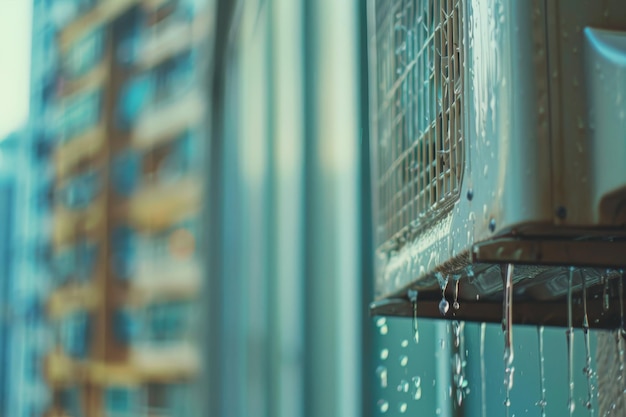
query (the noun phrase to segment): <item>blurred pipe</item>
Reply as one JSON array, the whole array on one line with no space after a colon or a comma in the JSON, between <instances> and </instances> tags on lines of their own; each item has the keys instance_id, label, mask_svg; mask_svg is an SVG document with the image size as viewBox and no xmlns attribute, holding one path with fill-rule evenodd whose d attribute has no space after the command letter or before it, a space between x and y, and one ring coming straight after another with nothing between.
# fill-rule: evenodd
<instances>
[{"instance_id":1,"label":"blurred pipe","mask_svg":"<svg viewBox=\"0 0 626 417\"><path fill-rule=\"evenodd\" d=\"M272 173L274 209L271 215L275 238L272 245L273 268L269 275L271 289L269 302L271 334L270 341L270 374L274 376L270 386L270 404L269 415L273 417L304 417L304 273L303 269L304 249L303 233L304 229L304 176L303 163L304 159L303 66L303 31L300 22L303 11L302 0L274 0L270 3L270 93L272 105L269 136L272 143L273 164L270 169Z\"/></svg>"},{"instance_id":2,"label":"blurred pipe","mask_svg":"<svg viewBox=\"0 0 626 417\"><path fill-rule=\"evenodd\" d=\"M223 163L225 127L224 121L225 109L225 92L230 48L236 22L233 18L239 2L235 0L217 0L215 7L215 27L214 42L209 52L212 58L206 68L207 97L209 102L207 120L209 134L205 160L206 165L203 212L206 226L203 245L205 265L205 276L203 292L202 315L204 326L201 330L205 355L203 363L203 380L200 386L203 415L211 415L230 416L228 405L224 403L224 387L222 379L225 371L223 357L227 347L221 337L226 325L223 313L225 301L223 297L223 242L224 238L222 201L224 201L223 177L224 167Z\"/></svg>"},{"instance_id":3,"label":"blurred pipe","mask_svg":"<svg viewBox=\"0 0 626 417\"><path fill-rule=\"evenodd\" d=\"M314 2L305 2L305 66L306 104L305 108L306 144L305 160L306 194L306 256L305 260L306 304L306 415L313 417L356 417L362 415L361 396L361 325L364 318L361 312L362 291L360 271L360 202L359 181L360 165L358 121L358 10L356 2L321 0Z\"/></svg>"}]
</instances>

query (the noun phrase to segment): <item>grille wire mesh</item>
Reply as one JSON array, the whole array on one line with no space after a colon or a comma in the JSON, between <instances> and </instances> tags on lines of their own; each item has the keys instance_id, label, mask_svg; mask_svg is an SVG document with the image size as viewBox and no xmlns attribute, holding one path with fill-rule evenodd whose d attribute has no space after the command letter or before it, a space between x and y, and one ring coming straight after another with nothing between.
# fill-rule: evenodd
<instances>
[{"instance_id":1,"label":"grille wire mesh","mask_svg":"<svg viewBox=\"0 0 626 417\"><path fill-rule=\"evenodd\" d=\"M377 138L374 149L377 169L378 243L393 242L395 247L408 233L417 231L454 202L458 198L463 167L463 136L462 132L463 96L463 0L375 0L374 38L376 53L373 86L376 92L375 113Z\"/></svg>"}]
</instances>

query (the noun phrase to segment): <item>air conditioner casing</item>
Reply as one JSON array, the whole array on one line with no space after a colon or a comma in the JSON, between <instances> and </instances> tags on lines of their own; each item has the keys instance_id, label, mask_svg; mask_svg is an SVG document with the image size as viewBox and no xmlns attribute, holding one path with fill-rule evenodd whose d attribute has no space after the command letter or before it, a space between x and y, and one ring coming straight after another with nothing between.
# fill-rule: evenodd
<instances>
[{"instance_id":1,"label":"air conditioner casing","mask_svg":"<svg viewBox=\"0 0 626 417\"><path fill-rule=\"evenodd\" d=\"M407 298L407 289L419 290L423 315L439 316L436 306L441 296L440 277L448 278L447 297L458 297L462 308L447 315L472 320L500 320L503 264L515 264L515 298L519 306L516 321L562 325L567 311L548 313L550 306L560 306L567 291L569 266L574 266L574 289L582 289L583 277L592 297L589 308L597 326L612 326L618 321L617 302L606 309L599 300L607 293L613 298L619 297L618 273L606 270L626 265L626 1L547 0L510 1L482 0L425 0L409 2L377 0L369 3L370 102L376 267L374 314L412 315L413 310ZM440 10L440 22L450 18L452 9L460 10L462 35L454 37L457 55L443 54L443 46L455 29L442 28L433 56L441 62L433 66L445 84L453 71L446 65L454 59L462 59L462 73L454 85L463 92L448 101L451 106L462 102L461 118L454 121L460 127L456 165L463 169L444 185L445 160L426 175L433 190L449 189L446 199L434 200L426 211L416 210L408 193L414 183L411 159L428 159L431 149L418 146L413 158L407 150L421 138L411 115L420 113L426 105L440 116L432 146L443 155L450 151L438 131L454 132L445 122L445 104L433 105L432 100L446 100L447 92L435 92L412 107L410 97L420 95L421 75L406 75L421 65L419 55L398 57L408 49L419 51L424 46L416 43L420 10ZM393 123L383 109L389 100L395 100ZM398 161L388 165L389 153Z\"/></svg>"}]
</instances>

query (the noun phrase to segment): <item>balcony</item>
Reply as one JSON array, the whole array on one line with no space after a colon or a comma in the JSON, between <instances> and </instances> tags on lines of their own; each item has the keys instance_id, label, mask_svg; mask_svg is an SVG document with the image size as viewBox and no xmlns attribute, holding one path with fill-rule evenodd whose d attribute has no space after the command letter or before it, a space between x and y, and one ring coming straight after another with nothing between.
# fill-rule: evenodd
<instances>
[{"instance_id":1,"label":"balcony","mask_svg":"<svg viewBox=\"0 0 626 417\"><path fill-rule=\"evenodd\" d=\"M198 211L201 203L201 183L198 177L192 176L180 180L161 183L141 189L128 201L127 214L131 224L142 230L159 230Z\"/></svg>"},{"instance_id":2,"label":"balcony","mask_svg":"<svg viewBox=\"0 0 626 417\"><path fill-rule=\"evenodd\" d=\"M94 285L90 283L83 283L79 284L71 284L58 289L52 292L49 297L47 306L48 316L53 319L59 319L77 310L91 310L96 307L100 300L101 296Z\"/></svg>"},{"instance_id":3,"label":"balcony","mask_svg":"<svg viewBox=\"0 0 626 417\"><path fill-rule=\"evenodd\" d=\"M61 206L57 206L54 212L52 236L53 243L56 248L71 242L80 236L90 236L94 235L97 227L102 223L105 213L105 208L100 199L96 199L89 207L84 210L78 211L71 211Z\"/></svg>"},{"instance_id":4,"label":"balcony","mask_svg":"<svg viewBox=\"0 0 626 417\"><path fill-rule=\"evenodd\" d=\"M88 380L92 383L104 386L124 385L125 386L138 386L141 382L141 377L134 367L127 363L112 363L94 362L89 366L88 373Z\"/></svg>"},{"instance_id":5,"label":"balcony","mask_svg":"<svg viewBox=\"0 0 626 417\"><path fill-rule=\"evenodd\" d=\"M66 26L60 34L59 39L59 44L63 52L67 51L73 42L74 42L95 26L104 25L113 20L131 7L139 2L139 0L108 0L101 1L94 7Z\"/></svg>"},{"instance_id":6,"label":"balcony","mask_svg":"<svg viewBox=\"0 0 626 417\"><path fill-rule=\"evenodd\" d=\"M168 259L164 262L157 259L152 258L138 261L135 274L130 282L130 298L134 301L138 303L144 304L156 299L189 298L196 296L200 290L201 282L201 268L199 262L195 259L178 261Z\"/></svg>"},{"instance_id":7,"label":"balcony","mask_svg":"<svg viewBox=\"0 0 626 417\"><path fill-rule=\"evenodd\" d=\"M54 167L56 172L57 178L63 178L68 175L77 164L83 160L95 157L100 151L105 143L106 137L103 126L99 124L78 136L71 139L57 147L54 153L53 159Z\"/></svg>"},{"instance_id":8,"label":"balcony","mask_svg":"<svg viewBox=\"0 0 626 417\"><path fill-rule=\"evenodd\" d=\"M203 117L205 107L203 98L197 89L193 89L181 97L169 100L168 103L160 106L154 106L143 111L136 122L132 134L131 140L134 147L140 149L145 149L150 148L178 136L176 135L188 128L192 128L199 124Z\"/></svg>"},{"instance_id":9,"label":"balcony","mask_svg":"<svg viewBox=\"0 0 626 417\"><path fill-rule=\"evenodd\" d=\"M206 13L202 13L191 21L173 16L154 26L147 29L141 42L141 47L136 58L136 65L141 69L145 70L156 66L168 59L181 53L191 48L199 43L202 39L206 38L211 28L209 25L211 21L208 17Z\"/></svg>"},{"instance_id":10,"label":"balcony","mask_svg":"<svg viewBox=\"0 0 626 417\"><path fill-rule=\"evenodd\" d=\"M72 95L80 92L84 90L93 90L101 88L103 84L107 81L108 75L108 64L105 59L102 61L82 76L75 79L62 79L62 82L59 95L63 99L67 98Z\"/></svg>"},{"instance_id":11,"label":"balcony","mask_svg":"<svg viewBox=\"0 0 626 417\"><path fill-rule=\"evenodd\" d=\"M139 344L131 346L131 357L130 362L144 380L156 381L161 380L165 381L196 376L200 370L201 361L199 352L196 344L186 341L180 342L166 346L161 346L149 344Z\"/></svg>"},{"instance_id":12,"label":"balcony","mask_svg":"<svg viewBox=\"0 0 626 417\"><path fill-rule=\"evenodd\" d=\"M44 360L44 375L49 385L57 387L73 383L79 383L87 379L89 366L85 361L77 361L58 351L54 351L47 355Z\"/></svg>"}]
</instances>

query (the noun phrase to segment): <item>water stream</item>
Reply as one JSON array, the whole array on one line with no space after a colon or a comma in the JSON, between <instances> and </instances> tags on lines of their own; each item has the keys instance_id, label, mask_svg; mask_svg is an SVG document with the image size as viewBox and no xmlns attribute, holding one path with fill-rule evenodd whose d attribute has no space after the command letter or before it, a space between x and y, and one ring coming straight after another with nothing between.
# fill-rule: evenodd
<instances>
[{"instance_id":1,"label":"water stream","mask_svg":"<svg viewBox=\"0 0 626 417\"><path fill-rule=\"evenodd\" d=\"M510 392L513 386L515 368L513 367L514 357L512 318L513 288L513 274L514 268L512 264L507 264L504 280L503 309L503 319L502 323L504 336L504 353L503 357L505 374L504 378L505 392L505 398L506 416L509 416L511 403L510 398Z\"/></svg>"},{"instance_id":2,"label":"water stream","mask_svg":"<svg viewBox=\"0 0 626 417\"><path fill-rule=\"evenodd\" d=\"M541 416L546 417L546 408L547 402L546 397L545 374L545 364L544 341L544 327L542 326L537 327L538 337L539 364L540 382L540 399L537 403L541 410Z\"/></svg>"},{"instance_id":3,"label":"water stream","mask_svg":"<svg viewBox=\"0 0 626 417\"><path fill-rule=\"evenodd\" d=\"M587 303L587 286L585 274L581 272L580 273L582 279L583 293L582 299L583 303L583 321L582 325L584 338L585 350L585 367L583 368L583 372L586 377L587 383L587 398L584 404L586 408L590 410L590 416L594 416L594 411L592 403L593 395L592 375L593 375L591 354L589 330L589 325Z\"/></svg>"},{"instance_id":4,"label":"water stream","mask_svg":"<svg viewBox=\"0 0 626 417\"><path fill-rule=\"evenodd\" d=\"M573 362L574 346L574 336L572 312L573 284L573 276L574 268L570 268L568 276L567 305L567 328L566 332L567 350L567 366L568 388L569 389L567 407L570 416L572 415L575 409L574 390Z\"/></svg>"}]
</instances>

